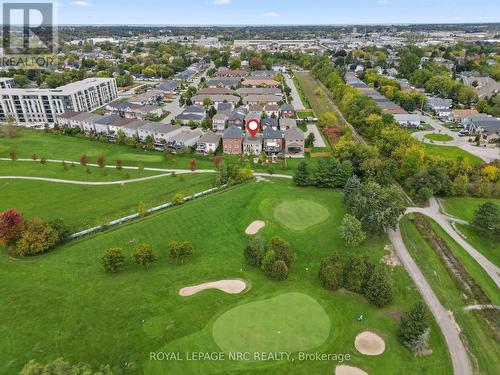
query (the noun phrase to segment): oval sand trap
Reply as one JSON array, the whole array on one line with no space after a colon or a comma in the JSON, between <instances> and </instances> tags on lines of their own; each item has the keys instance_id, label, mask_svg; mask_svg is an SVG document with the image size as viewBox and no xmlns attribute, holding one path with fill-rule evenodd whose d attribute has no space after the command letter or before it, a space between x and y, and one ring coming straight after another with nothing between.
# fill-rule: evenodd
<instances>
[{"instance_id":1,"label":"oval sand trap","mask_svg":"<svg viewBox=\"0 0 500 375\"><path fill-rule=\"evenodd\" d=\"M385 350L385 343L383 339L378 335L369 331L365 331L358 334L355 339L355 347L361 354L374 356L382 354Z\"/></svg>"},{"instance_id":2,"label":"oval sand trap","mask_svg":"<svg viewBox=\"0 0 500 375\"><path fill-rule=\"evenodd\" d=\"M368 373L356 367L345 365L340 365L335 368L335 375L368 375Z\"/></svg>"},{"instance_id":3,"label":"oval sand trap","mask_svg":"<svg viewBox=\"0 0 500 375\"><path fill-rule=\"evenodd\" d=\"M255 220L246 228L245 233L248 235L253 235L255 234L261 229L265 226L265 222L261 220Z\"/></svg>"},{"instance_id":4,"label":"oval sand trap","mask_svg":"<svg viewBox=\"0 0 500 375\"><path fill-rule=\"evenodd\" d=\"M190 296L195 294L203 290L210 289L217 289L229 294L238 294L242 292L246 288L246 284L243 280L235 279L228 280L222 280L210 282L182 288L178 293L182 296Z\"/></svg>"}]
</instances>

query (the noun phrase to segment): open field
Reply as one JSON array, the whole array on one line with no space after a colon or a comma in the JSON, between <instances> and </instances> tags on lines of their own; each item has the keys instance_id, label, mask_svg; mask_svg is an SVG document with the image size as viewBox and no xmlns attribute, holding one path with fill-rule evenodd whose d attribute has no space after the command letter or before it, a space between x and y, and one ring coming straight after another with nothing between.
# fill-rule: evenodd
<instances>
[{"instance_id":1,"label":"open field","mask_svg":"<svg viewBox=\"0 0 500 375\"><path fill-rule=\"evenodd\" d=\"M336 111L328 100L327 97L328 94L320 87L318 85L310 74L311 73L300 72L296 72L295 75L300 87L311 106L316 115L319 116L325 112L329 112L336 113ZM318 88L323 91L323 95L316 95L315 92Z\"/></svg>"},{"instance_id":2,"label":"open field","mask_svg":"<svg viewBox=\"0 0 500 375\"><path fill-rule=\"evenodd\" d=\"M500 199L483 198L469 197L448 197L444 198L439 199L442 204L445 211L448 214L467 221L472 221L474 217L474 213L478 208L482 204L489 202L494 202L500 205Z\"/></svg>"},{"instance_id":3,"label":"open field","mask_svg":"<svg viewBox=\"0 0 500 375\"><path fill-rule=\"evenodd\" d=\"M40 181L18 180L0 180L0 212L10 208L17 208L26 218L37 217L47 220L61 218L74 231L100 224L136 212L141 201L145 204L147 208L170 201L173 195L178 192L187 195L201 191L211 187L214 176L210 174L192 174L188 175L167 176L147 181L136 182L122 185L74 185Z\"/></svg>"},{"instance_id":4,"label":"open field","mask_svg":"<svg viewBox=\"0 0 500 375\"><path fill-rule=\"evenodd\" d=\"M464 307L473 303L473 301L468 301L451 276L442 260L422 237L412 222L412 215L408 215L401 221L400 226L405 244L443 305L451 311L462 330L462 335L466 339L466 343L475 358L473 362L482 374L497 374L500 370L500 365L497 359L500 352L499 344L492 329L481 315L482 311L465 311ZM474 280L482 286L488 286L487 275L482 275L479 269L474 266L471 259L467 260L465 252L457 248L456 244L446 237L444 233L436 231L441 237L446 240L454 254L458 257ZM489 288L486 292L498 302L498 291ZM433 224L434 229L437 230L437 225Z\"/></svg>"},{"instance_id":5,"label":"open field","mask_svg":"<svg viewBox=\"0 0 500 375\"><path fill-rule=\"evenodd\" d=\"M453 140L453 137L449 136L451 135L444 134L433 133L429 134L426 134L425 137L426 138L430 140L435 141L445 142Z\"/></svg>"},{"instance_id":6,"label":"open field","mask_svg":"<svg viewBox=\"0 0 500 375\"><path fill-rule=\"evenodd\" d=\"M232 348L235 334L230 325L245 332L244 315L251 316L255 330L264 330L266 337L255 336L247 343L259 348L280 348L280 340L268 330L281 331L290 341L285 345L300 345L305 351L325 353L350 353L348 364L364 369L371 375L400 374L421 374L432 368L432 374L451 374L451 365L444 340L434 321L429 342L434 354L416 359L397 339L398 316L420 296L402 267L392 268L395 297L390 305L382 309L375 308L359 295L344 291L330 292L320 287L317 275L320 260L334 250L344 259L350 254L365 254L377 264L386 253L387 237L372 236L360 247L346 248L336 230L345 212L341 193L324 189L294 188L289 181L273 179L268 183L247 183L116 228L112 230L72 242L43 256L20 260L0 255L0 283L4 290L0 296L0 312L4 317L0 342L0 374L15 374L30 358L46 361L62 356L73 362L84 361L93 365L109 363L117 373L177 374L246 372L284 374L296 373L311 374L331 373L338 362L306 360L262 361L150 361L150 352L173 351L185 356L187 351L218 352ZM243 231L255 219L265 220L266 226L259 232L265 239L277 235L289 241L297 255L287 281L272 282L259 270L245 266L242 253L250 238ZM98 260L105 249L118 246L129 256L135 245L147 241L160 256L160 260L146 270L133 266L129 259L123 273L114 275L104 274ZM274 217L280 203L294 201L312 201L328 212L329 216L307 229L308 235L289 229ZM220 279L244 279L250 287L241 294L230 295L217 290L206 290L189 297L178 296L182 287ZM377 332L386 343L385 353L375 357L362 355L353 348L356 334L366 330ZM174 265L169 262L166 252L168 241L173 240L192 240L195 249L193 259L185 265ZM290 314L286 326L280 325L283 308ZM297 211L298 220L311 221L310 215ZM59 197L60 193L47 191L46 196ZM305 328L316 330L310 338ZM360 314L364 315L363 322L356 322ZM48 204L43 210L53 210Z\"/></svg>"},{"instance_id":7,"label":"open field","mask_svg":"<svg viewBox=\"0 0 500 375\"><path fill-rule=\"evenodd\" d=\"M482 164L485 162L478 157L471 154L457 147L453 146L444 146L436 145L425 143L423 145L427 155L434 156L438 156L446 159L450 159L455 160L461 157L466 160L468 160L472 164Z\"/></svg>"}]
</instances>

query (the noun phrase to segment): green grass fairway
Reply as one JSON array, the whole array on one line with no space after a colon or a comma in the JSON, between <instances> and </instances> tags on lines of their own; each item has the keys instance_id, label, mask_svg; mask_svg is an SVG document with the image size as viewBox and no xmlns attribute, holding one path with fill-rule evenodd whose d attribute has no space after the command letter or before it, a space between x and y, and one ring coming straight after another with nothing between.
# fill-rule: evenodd
<instances>
[{"instance_id":1,"label":"green grass fairway","mask_svg":"<svg viewBox=\"0 0 500 375\"><path fill-rule=\"evenodd\" d=\"M26 218L39 217L46 220L61 218L74 231L80 230L137 212L139 202L143 201L147 208L168 202L177 191L188 195L210 188L214 177L212 174L193 174L189 175L167 176L145 181L136 182L120 185L75 185L41 181L21 180L0 180L0 212L10 208L17 208ZM95 176L95 172L90 176Z\"/></svg>"},{"instance_id":2,"label":"green grass fairway","mask_svg":"<svg viewBox=\"0 0 500 375\"><path fill-rule=\"evenodd\" d=\"M449 146L435 145L426 143L423 144L426 154L432 156L437 156L442 158L455 160L460 157L468 161L472 164L481 164L485 162L482 159L463 150L457 147L453 146Z\"/></svg>"},{"instance_id":3,"label":"green grass fairway","mask_svg":"<svg viewBox=\"0 0 500 375\"><path fill-rule=\"evenodd\" d=\"M43 256L19 260L0 252L0 317L0 375L15 375L31 359L47 362L62 356L71 362L88 361L94 368L101 364L109 363L115 374L131 375L238 374L332 374L336 361L239 361L226 359L218 361L187 361L186 352L221 352L213 337L213 326L221 316L237 307L291 293L308 295L322 306L333 326L326 341L311 351L322 353L350 353L349 364L363 368L371 375L425 374L450 375L452 370L445 342L433 320L431 325L430 344L433 354L419 359L399 343L397 335L400 314L419 298L418 290L402 267L396 267L391 270L395 293L393 301L383 309L376 308L359 295L344 291L330 292L320 286L318 271L321 259L335 251L344 259L351 254L367 255L376 264L387 252L383 249L388 242L386 235L371 236L360 246L348 249L336 230L346 212L341 192L326 189L296 188L288 180L274 179L270 182L249 183L231 188L121 226L67 244ZM250 238L243 231L256 217L265 220L267 225L258 233L265 238L279 236L291 243L296 255L287 281L279 282L270 280L259 270L245 265L243 251ZM63 199L68 192L58 189L59 185L46 186L43 195L32 197L39 184L25 194L31 199L38 199L30 211L48 215L60 204L60 214L71 210L73 218L89 217L82 207L86 204L100 210L113 202L114 191L97 193L92 190L77 193L80 201ZM275 204L289 200L312 200L328 209L330 217L308 229L307 235L284 227L272 216ZM179 297L179 289L189 285L228 278L242 278L252 286L244 293L235 296L209 289L189 298ZM382 335L388 347L383 355L369 358L358 353L354 347L355 335L366 328ZM125 270L116 276L104 273L99 262L101 254L110 247L122 247L127 259ZM182 266L169 262L167 246L170 240L191 240L194 247L194 257ZM146 270L134 266L129 258L135 246L147 241L160 259ZM150 352L178 351L185 361L155 361L150 359ZM141 200L150 197L152 192L166 194L168 177L163 182L142 195ZM269 310L250 318L261 325L273 311ZM19 198L15 203L27 205L21 194L29 185L16 186ZM117 201L120 205L128 197L124 191ZM360 314L365 315L362 323L355 321ZM260 206L268 199L269 205Z\"/></svg>"},{"instance_id":4,"label":"green grass fairway","mask_svg":"<svg viewBox=\"0 0 500 375\"><path fill-rule=\"evenodd\" d=\"M453 137L449 136L451 135L444 134L433 133L429 134L426 134L425 137L426 138L430 140L443 142L447 142L453 140Z\"/></svg>"},{"instance_id":5,"label":"green grass fairway","mask_svg":"<svg viewBox=\"0 0 500 375\"><path fill-rule=\"evenodd\" d=\"M282 351L293 352L310 350L323 344L329 336L330 330L330 320L322 306L314 299L302 293L284 293L272 298L248 303L234 308L221 315L216 321L213 327L213 336L216 343L223 351L232 352L269 352Z\"/></svg>"},{"instance_id":6,"label":"green grass fairway","mask_svg":"<svg viewBox=\"0 0 500 375\"><path fill-rule=\"evenodd\" d=\"M281 203L274 209L274 216L281 224L290 229L298 231L301 231L325 221L330 215L328 209L321 205L311 200L303 199L298 200L288 200Z\"/></svg>"}]
</instances>

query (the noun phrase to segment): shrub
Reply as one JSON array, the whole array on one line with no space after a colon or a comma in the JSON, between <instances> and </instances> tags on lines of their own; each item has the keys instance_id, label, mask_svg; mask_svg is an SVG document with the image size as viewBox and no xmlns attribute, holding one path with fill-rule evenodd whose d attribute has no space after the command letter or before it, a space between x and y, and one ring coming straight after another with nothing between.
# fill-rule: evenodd
<instances>
[{"instance_id":1,"label":"shrub","mask_svg":"<svg viewBox=\"0 0 500 375\"><path fill-rule=\"evenodd\" d=\"M320 282L325 289L332 290L337 290L341 286L342 280L342 267L338 255L334 254L325 258L321 261L319 273Z\"/></svg>"},{"instance_id":2,"label":"shrub","mask_svg":"<svg viewBox=\"0 0 500 375\"><path fill-rule=\"evenodd\" d=\"M120 248L111 248L107 250L101 257L101 263L103 267L106 272L117 273L122 271L125 263L125 258Z\"/></svg>"},{"instance_id":3,"label":"shrub","mask_svg":"<svg viewBox=\"0 0 500 375\"><path fill-rule=\"evenodd\" d=\"M64 223L62 219L58 218L56 218L47 223L58 233L58 244L64 243L68 241L69 240L71 235L71 231L69 227Z\"/></svg>"},{"instance_id":4,"label":"shrub","mask_svg":"<svg viewBox=\"0 0 500 375\"><path fill-rule=\"evenodd\" d=\"M362 293L364 284L368 274L372 266L365 257L352 256L348 258L348 259L343 268L343 286L348 289L354 292L358 293Z\"/></svg>"},{"instance_id":5,"label":"shrub","mask_svg":"<svg viewBox=\"0 0 500 375\"><path fill-rule=\"evenodd\" d=\"M14 253L20 256L27 256L39 254L47 251L54 247L58 243L59 239L58 232L48 224L43 221L43 220L35 218L26 223L20 237L15 244Z\"/></svg>"},{"instance_id":6,"label":"shrub","mask_svg":"<svg viewBox=\"0 0 500 375\"><path fill-rule=\"evenodd\" d=\"M189 241L177 242L179 241L171 241L168 246L169 246L169 255L172 260L182 264L186 261L190 259L193 253L193 244Z\"/></svg>"},{"instance_id":7,"label":"shrub","mask_svg":"<svg viewBox=\"0 0 500 375\"><path fill-rule=\"evenodd\" d=\"M150 245L146 243L145 243L136 247L132 255L132 260L138 265L142 267L147 267L152 263L158 259L157 255L153 253L153 252Z\"/></svg>"},{"instance_id":8,"label":"shrub","mask_svg":"<svg viewBox=\"0 0 500 375\"><path fill-rule=\"evenodd\" d=\"M121 170L123 167L123 161L121 159L117 159L119 160L116 160L116 169Z\"/></svg>"},{"instance_id":9,"label":"shrub","mask_svg":"<svg viewBox=\"0 0 500 375\"><path fill-rule=\"evenodd\" d=\"M288 275L288 268L285 262L280 260L276 260L272 265L272 266L267 268L268 271L266 273L269 277L275 280L283 280L287 279Z\"/></svg>"},{"instance_id":10,"label":"shrub","mask_svg":"<svg viewBox=\"0 0 500 375\"><path fill-rule=\"evenodd\" d=\"M339 229L341 239L343 239L347 246L353 247L357 246L365 240L366 236L362 228L361 222L354 216L350 214L345 214Z\"/></svg>"},{"instance_id":11,"label":"shrub","mask_svg":"<svg viewBox=\"0 0 500 375\"><path fill-rule=\"evenodd\" d=\"M59 375L68 374L107 375L114 375L109 365L100 366L99 368L94 370L86 363L80 362L77 364L72 364L62 358L59 358L55 360L45 364L37 362L36 360L30 360L22 369L19 374L22 375Z\"/></svg>"},{"instance_id":12,"label":"shrub","mask_svg":"<svg viewBox=\"0 0 500 375\"><path fill-rule=\"evenodd\" d=\"M105 165L105 159L104 155L100 154L97 159L97 163L99 167L103 168Z\"/></svg>"},{"instance_id":13,"label":"shrub","mask_svg":"<svg viewBox=\"0 0 500 375\"><path fill-rule=\"evenodd\" d=\"M266 245L263 239L259 237L255 237L245 249L244 252L245 259L247 264L255 267L259 266L261 262L265 252Z\"/></svg>"},{"instance_id":14,"label":"shrub","mask_svg":"<svg viewBox=\"0 0 500 375\"><path fill-rule=\"evenodd\" d=\"M292 250L287 242L282 239L278 237L274 237L267 243L267 249L273 251L274 251L277 260L281 260L285 262L287 266L291 265L294 259L294 256Z\"/></svg>"},{"instance_id":15,"label":"shrub","mask_svg":"<svg viewBox=\"0 0 500 375\"><path fill-rule=\"evenodd\" d=\"M88 155L84 154L80 157L80 161L79 161L82 166L87 166L87 165L89 161Z\"/></svg>"},{"instance_id":16,"label":"shrub","mask_svg":"<svg viewBox=\"0 0 500 375\"><path fill-rule=\"evenodd\" d=\"M22 230L24 221L23 216L16 209L10 209L0 214L0 243L9 246L15 243L19 236Z\"/></svg>"},{"instance_id":17,"label":"shrub","mask_svg":"<svg viewBox=\"0 0 500 375\"><path fill-rule=\"evenodd\" d=\"M197 163L196 159L191 159L189 164L189 168L191 171L195 171L197 168Z\"/></svg>"},{"instance_id":18,"label":"shrub","mask_svg":"<svg viewBox=\"0 0 500 375\"><path fill-rule=\"evenodd\" d=\"M10 159L13 161L17 160L17 155L16 151L11 151L9 154Z\"/></svg>"},{"instance_id":19,"label":"shrub","mask_svg":"<svg viewBox=\"0 0 500 375\"><path fill-rule=\"evenodd\" d=\"M176 193L173 197L171 202L173 206L178 206L184 204L185 202L183 194L179 193Z\"/></svg>"},{"instance_id":20,"label":"shrub","mask_svg":"<svg viewBox=\"0 0 500 375\"><path fill-rule=\"evenodd\" d=\"M400 322L400 326L398 335L403 344L406 346L416 354L420 354L422 346L422 341L425 341L430 328L429 323L429 316L427 308L423 302L418 302L412 306L409 311L405 312L401 317Z\"/></svg>"},{"instance_id":21,"label":"shrub","mask_svg":"<svg viewBox=\"0 0 500 375\"><path fill-rule=\"evenodd\" d=\"M139 218L144 218L146 215L147 214L146 207L145 203L142 201L140 201L138 205L138 212Z\"/></svg>"},{"instance_id":22,"label":"shrub","mask_svg":"<svg viewBox=\"0 0 500 375\"><path fill-rule=\"evenodd\" d=\"M43 166L44 165L47 163L47 159L45 157L41 157L43 158L40 158L40 162Z\"/></svg>"},{"instance_id":23,"label":"shrub","mask_svg":"<svg viewBox=\"0 0 500 375\"><path fill-rule=\"evenodd\" d=\"M378 267L373 270L367 280L364 290L364 294L367 299L375 306L380 307L387 305L392 299L393 292L391 283L386 270L382 267Z\"/></svg>"},{"instance_id":24,"label":"shrub","mask_svg":"<svg viewBox=\"0 0 500 375\"><path fill-rule=\"evenodd\" d=\"M38 157L35 152L34 154L33 152L32 156L32 160L37 160L38 158Z\"/></svg>"}]
</instances>

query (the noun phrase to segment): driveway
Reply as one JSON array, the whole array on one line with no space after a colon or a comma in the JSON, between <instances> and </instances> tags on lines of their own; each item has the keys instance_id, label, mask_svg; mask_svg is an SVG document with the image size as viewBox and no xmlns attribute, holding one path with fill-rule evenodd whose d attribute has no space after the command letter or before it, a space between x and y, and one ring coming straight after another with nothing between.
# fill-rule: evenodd
<instances>
[{"instance_id":1,"label":"driveway","mask_svg":"<svg viewBox=\"0 0 500 375\"><path fill-rule=\"evenodd\" d=\"M173 119L178 115L185 109L179 105L179 100L178 96L176 96L172 98L172 102L164 104L163 106L163 110L171 113L166 117L159 122L163 123L167 123L170 124L172 119Z\"/></svg>"},{"instance_id":2,"label":"driveway","mask_svg":"<svg viewBox=\"0 0 500 375\"><path fill-rule=\"evenodd\" d=\"M288 74L284 74L285 80L287 85L290 87L291 91L292 103L296 111L297 110L301 110L305 109L305 108L301 100L294 82L293 81Z\"/></svg>"},{"instance_id":3,"label":"driveway","mask_svg":"<svg viewBox=\"0 0 500 375\"><path fill-rule=\"evenodd\" d=\"M306 139L307 137L310 133L313 133L315 137L314 143L314 147L326 147L326 144L318 128L315 124L309 124L305 127L307 127L307 132L306 130L305 135Z\"/></svg>"}]
</instances>

